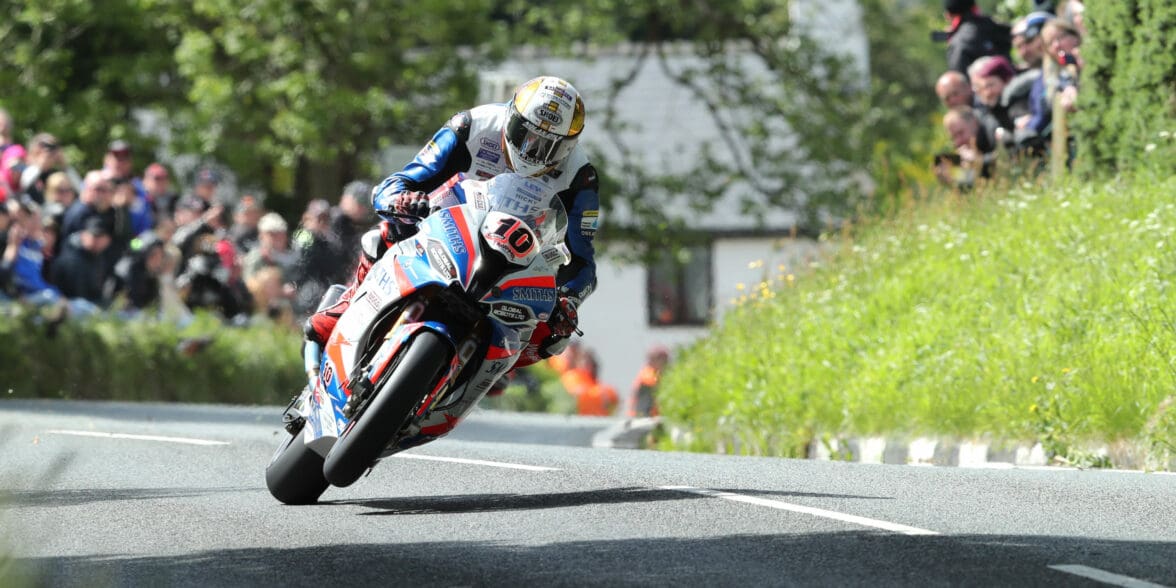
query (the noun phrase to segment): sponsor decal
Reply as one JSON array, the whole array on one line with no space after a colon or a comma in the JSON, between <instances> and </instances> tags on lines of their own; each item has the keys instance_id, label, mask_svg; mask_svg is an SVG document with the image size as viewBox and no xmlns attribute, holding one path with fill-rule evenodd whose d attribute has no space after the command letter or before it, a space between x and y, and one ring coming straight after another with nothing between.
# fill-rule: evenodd
<instances>
[{"instance_id":1,"label":"sponsor decal","mask_svg":"<svg viewBox=\"0 0 1176 588\"><path fill-rule=\"evenodd\" d=\"M479 141L480 145L485 148L500 152L502 149L500 142L496 141L496 140L489 137L482 137Z\"/></svg>"},{"instance_id":2,"label":"sponsor decal","mask_svg":"<svg viewBox=\"0 0 1176 588\"><path fill-rule=\"evenodd\" d=\"M452 215L447 212L440 215L443 230L455 255L466 255L466 249L461 231Z\"/></svg>"},{"instance_id":3,"label":"sponsor decal","mask_svg":"<svg viewBox=\"0 0 1176 588\"><path fill-rule=\"evenodd\" d=\"M531 302L535 302L554 303L556 299L556 291L552 288L526 287L514 287L509 290L513 299L518 301Z\"/></svg>"},{"instance_id":4,"label":"sponsor decal","mask_svg":"<svg viewBox=\"0 0 1176 588\"><path fill-rule=\"evenodd\" d=\"M498 360L490 363L485 370L486 375L496 375L506 372L511 363L504 360Z\"/></svg>"},{"instance_id":5,"label":"sponsor decal","mask_svg":"<svg viewBox=\"0 0 1176 588\"><path fill-rule=\"evenodd\" d=\"M362 296L372 310L377 311L381 308L381 303L382 301L379 295L373 290L369 290Z\"/></svg>"},{"instance_id":6,"label":"sponsor decal","mask_svg":"<svg viewBox=\"0 0 1176 588\"><path fill-rule=\"evenodd\" d=\"M484 148L480 148L477 153L475 157L489 161L493 163L499 163L501 156L498 151L493 151Z\"/></svg>"},{"instance_id":7,"label":"sponsor decal","mask_svg":"<svg viewBox=\"0 0 1176 588\"><path fill-rule=\"evenodd\" d=\"M573 96L563 86L551 84L544 86L544 89L549 91L556 96L568 102L573 102L574 100Z\"/></svg>"},{"instance_id":8,"label":"sponsor decal","mask_svg":"<svg viewBox=\"0 0 1176 588\"><path fill-rule=\"evenodd\" d=\"M595 232L599 227L599 210L583 211L580 227L582 231L590 231Z\"/></svg>"},{"instance_id":9,"label":"sponsor decal","mask_svg":"<svg viewBox=\"0 0 1176 588\"><path fill-rule=\"evenodd\" d=\"M527 321L530 314L526 308L520 305L508 303L497 303L492 306L491 314L507 323L519 323Z\"/></svg>"},{"instance_id":10,"label":"sponsor decal","mask_svg":"<svg viewBox=\"0 0 1176 588\"><path fill-rule=\"evenodd\" d=\"M474 173L479 177L485 179L490 179L496 176L494 174L484 170L479 169Z\"/></svg>"},{"instance_id":11,"label":"sponsor decal","mask_svg":"<svg viewBox=\"0 0 1176 588\"><path fill-rule=\"evenodd\" d=\"M380 265L376 270L376 276L368 276L368 280L375 279L375 283L378 289L384 294L389 296L398 292L398 288L395 283L393 275Z\"/></svg>"},{"instance_id":12,"label":"sponsor decal","mask_svg":"<svg viewBox=\"0 0 1176 588\"><path fill-rule=\"evenodd\" d=\"M430 140L417 154L416 159L419 163L426 167L431 169L436 168L441 155L440 148L434 141Z\"/></svg>"},{"instance_id":13,"label":"sponsor decal","mask_svg":"<svg viewBox=\"0 0 1176 588\"><path fill-rule=\"evenodd\" d=\"M560 125L563 121L562 115L555 111L559 107L554 102L549 104L547 108L539 108L534 111L535 116L553 125ZM555 105L555 109L551 108Z\"/></svg>"},{"instance_id":14,"label":"sponsor decal","mask_svg":"<svg viewBox=\"0 0 1176 588\"><path fill-rule=\"evenodd\" d=\"M427 250L427 255L430 265L440 273L449 279L455 279L457 276L457 269L455 264L441 243L436 241L430 241Z\"/></svg>"}]
</instances>

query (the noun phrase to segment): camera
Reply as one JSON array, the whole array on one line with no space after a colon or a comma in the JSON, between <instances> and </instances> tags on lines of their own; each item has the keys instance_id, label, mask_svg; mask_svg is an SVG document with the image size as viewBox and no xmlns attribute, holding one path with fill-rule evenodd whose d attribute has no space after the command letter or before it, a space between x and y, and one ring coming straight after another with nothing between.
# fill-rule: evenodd
<instances>
[{"instance_id":1,"label":"camera","mask_svg":"<svg viewBox=\"0 0 1176 588\"><path fill-rule=\"evenodd\" d=\"M936 31L931 31L930 36L931 41L935 43L943 43L949 41L949 32L940 30L934 30Z\"/></svg>"}]
</instances>

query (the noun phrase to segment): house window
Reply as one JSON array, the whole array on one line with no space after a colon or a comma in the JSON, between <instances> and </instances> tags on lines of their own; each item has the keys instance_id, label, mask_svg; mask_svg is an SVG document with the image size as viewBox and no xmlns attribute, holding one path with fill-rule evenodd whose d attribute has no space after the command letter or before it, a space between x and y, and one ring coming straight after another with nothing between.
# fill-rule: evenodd
<instances>
[{"instance_id":1,"label":"house window","mask_svg":"<svg viewBox=\"0 0 1176 588\"><path fill-rule=\"evenodd\" d=\"M647 266L647 304L650 326L705 325L711 317L713 287L712 256L710 244L679 247L665 252Z\"/></svg>"}]
</instances>

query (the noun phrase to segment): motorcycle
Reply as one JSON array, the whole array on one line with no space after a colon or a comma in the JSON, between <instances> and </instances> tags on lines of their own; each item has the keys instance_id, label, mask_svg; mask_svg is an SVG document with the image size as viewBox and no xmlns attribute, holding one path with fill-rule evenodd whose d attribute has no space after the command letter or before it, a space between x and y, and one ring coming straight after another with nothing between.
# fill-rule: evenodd
<instances>
[{"instance_id":1,"label":"motorcycle","mask_svg":"<svg viewBox=\"0 0 1176 588\"><path fill-rule=\"evenodd\" d=\"M571 257L564 241L569 219L559 198L539 180L505 173L485 182L456 177L429 197L436 210L420 221L418 233L394 245L374 264L322 349L307 355L309 367L317 367L317 375L284 412L285 437L266 468L266 485L275 499L288 504L314 504L329 486L348 487L383 458L445 436L517 361L538 324L549 319L557 304L556 273ZM337 285L328 296L342 291Z\"/></svg>"}]
</instances>

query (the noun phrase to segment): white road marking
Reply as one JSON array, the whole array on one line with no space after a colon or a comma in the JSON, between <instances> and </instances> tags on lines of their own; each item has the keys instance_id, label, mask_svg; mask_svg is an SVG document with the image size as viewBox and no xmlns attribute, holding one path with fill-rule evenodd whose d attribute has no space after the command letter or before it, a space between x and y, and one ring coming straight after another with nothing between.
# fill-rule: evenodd
<instances>
[{"instance_id":1,"label":"white road marking","mask_svg":"<svg viewBox=\"0 0 1176 588\"><path fill-rule=\"evenodd\" d=\"M800 505L774 500L707 489L684 486L665 486L660 489L679 491L761 506L801 513L909 535L940 535L937 532L890 522Z\"/></svg>"},{"instance_id":2,"label":"white road marking","mask_svg":"<svg viewBox=\"0 0 1176 588\"><path fill-rule=\"evenodd\" d=\"M230 442L190 438L160 436L117 433L112 433L93 431L59 430L47 430L46 434L68 435L72 436L149 441L185 444L204 446L216 446L229 445Z\"/></svg>"},{"instance_id":3,"label":"white road marking","mask_svg":"<svg viewBox=\"0 0 1176 588\"><path fill-rule=\"evenodd\" d=\"M443 457L415 454L400 453L393 457L412 459L429 460L472 465L476 465L532 471L560 471L559 468L489 461L459 458Z\"/></svg>"},{"instance_id":4,"label":"white road marking","mask_svg":"<svg viewBox=\"0 0 1176 588\"><path fill-rule=\"evenodd\" d=\"M1048 568L1066 573L1083 577L1103 583L1126 588L1166 588L1162 585L1082 565L1050 565Z\"/></svg>"}]
</instances>

